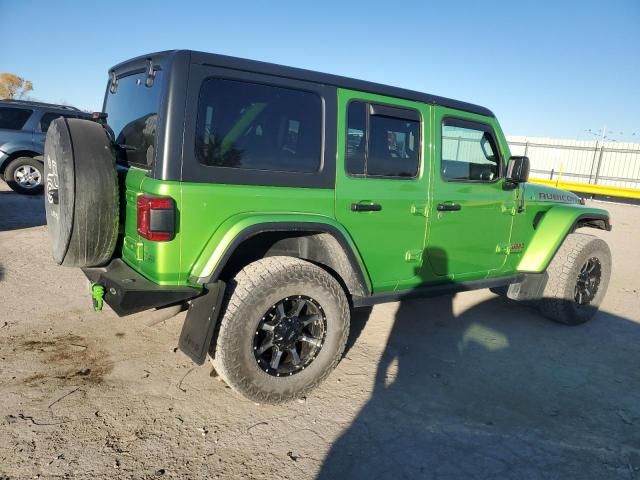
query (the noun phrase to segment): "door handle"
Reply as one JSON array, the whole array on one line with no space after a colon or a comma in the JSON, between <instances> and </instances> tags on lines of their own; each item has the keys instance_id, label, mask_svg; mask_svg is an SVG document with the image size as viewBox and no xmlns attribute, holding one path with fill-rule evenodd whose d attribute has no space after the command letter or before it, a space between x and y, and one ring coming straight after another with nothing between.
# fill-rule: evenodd
<instances>
[{"instance_id":1,"label":"door handle","mask_svg":"<svg viewBox=\"0 0 640 480\"><path fill-rule=\"evenodd\" d=\"M437 210L440 211L457 211L461 210L462 206L460 204L449 202L445 202L437 205Z\"/></svg>"},{"instance_id":2,"label":"door handle","mask_svg":"<svg viewBox=\"0 0 640 480\"><path fill-rule=\"evenodd\" d=\"M351 210L355 212L377 211L381 211L383 207L379 204L370 202L361 202L357 203L351 203Z\"/></svg>"}]
</instances>

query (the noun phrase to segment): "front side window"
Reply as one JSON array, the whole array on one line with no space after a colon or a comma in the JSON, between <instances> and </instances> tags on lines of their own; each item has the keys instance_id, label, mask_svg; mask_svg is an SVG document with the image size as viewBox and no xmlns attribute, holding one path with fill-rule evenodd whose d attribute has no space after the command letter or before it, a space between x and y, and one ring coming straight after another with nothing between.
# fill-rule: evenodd
<instances>
[{"instance_id":1,"label":"front side window","mask_svg":"<svg viewBox=\"0 0 640 480\"><path fill-rule=\"evenodd\" d=\"M322 102L318 94L288 88L224 79L208 79L203 83L199 98L195 145L196 153L201 165L286 172L315 172L320 170L322 150Z\"/></svg>"},{"instance_id":2,"label":"front side window","mask_svg":"<svg viewBox=\"0 0 640 480\"><path fill-rule=\"evenodd\" d=\"M482 181L491 182L500 177L500 159L495 140L490 127L486 125L452 119L446 119L442 126L442 146L441 173L444 179L454 181Z\"/></svg>"},{"instance_id":3,"label":"front side window","mask_svg":"<svg viewBox=\"0 0 640 480\"><path fill-rule=\"evenodd\" d=\"M347 146L345 167L348 174L375 177L412 178L417 175L419 162L420 140L420 125L419 116L416 111L391 107L370 105L359 101L354 101L349 104L347 115Z\"/></svg>"},{"instance_id":4,"label":"front side window","mask_svg":"<svg viewBox=\"0 0 640 480\"><path fill-rule=\"evenodd\" d=\"M24 109L8 107L0 107L0 129L21 130L31 115L33 111L28 109Z\"/></svg>"}]
</instances>

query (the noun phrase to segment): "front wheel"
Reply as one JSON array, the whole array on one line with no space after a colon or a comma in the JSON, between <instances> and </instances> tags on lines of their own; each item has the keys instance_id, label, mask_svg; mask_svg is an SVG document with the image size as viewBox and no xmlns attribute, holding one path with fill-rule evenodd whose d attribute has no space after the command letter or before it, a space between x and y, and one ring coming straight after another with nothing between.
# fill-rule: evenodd
<instances>
[{"instance_id":1,"label":"front wheel","mask_svg":"<svg viewBox=\"0 0 640 480\"><path fill-rule=\"evenodd\" d=\"M283 403L302 396L317 386L336 366L343 353L348 334L350 317L349 306L343 289L333 276L314 264L291 257L269 257L251 263L238 273L230 283L226 297L226 309L221 320L218 334L211 348L212 362L217 373L233 389L250 400L260 403Z\"/></svg>"},{"instance_id":2,"label":"front wheel","mask_svg":"<svg viewBox=\"0 0 640 480\"><path fill-rule=\"evenodd\" d=\"M567 236L548 268L548 280L543 293L543 299L536 301L543 314L554 321L570 325L576 325L584 323L593 317L597 311L606 293L611 273L611 255L610 250L606 242L594 236L575 233Z\"/></svg>"},{"instance_id":3,"label":"front wheel","mask_svg":"<svg viewBox=\"0 0 640 480\"><path fill-rule=\"evenodd\" d=\"M44 166L42 162L33 158L27 157L19 157L10 162L6 168L4 174L5 181L15 192L23 194L32 195L40 194L43 190Z\"/></svg>"}]
</instances>

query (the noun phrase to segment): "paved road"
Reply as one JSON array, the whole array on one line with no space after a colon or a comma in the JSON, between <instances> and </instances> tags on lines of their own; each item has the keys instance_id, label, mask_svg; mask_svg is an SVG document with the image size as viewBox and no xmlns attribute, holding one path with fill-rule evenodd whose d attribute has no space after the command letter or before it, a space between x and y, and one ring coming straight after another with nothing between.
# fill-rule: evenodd
<instances>
[{"instance_id":1,"label":"paved road","mask_svg":"<svg viewBox=\"0 0 640 480\"><path fill-rule=\"evenodd\" d=\"M477 478L640 479L640 255L640 207L611 205L615 231L601 234L610 242L614 257L614 275L601 313L588 325L570 328L547 322L534 311L480 291L439 298L383 305L355 315L348 353L327 382L306 400L281 407L257 406L236 396L211 376L209 366L195 367L175 348L182 316L149 328L142 315L118 319L111 311L91 314L81 271L54 266L48 250L41 198L21 197L0 188L0 478L64 477L125 478L392 478L472 479Z\"/></svg>"}]
</instances>

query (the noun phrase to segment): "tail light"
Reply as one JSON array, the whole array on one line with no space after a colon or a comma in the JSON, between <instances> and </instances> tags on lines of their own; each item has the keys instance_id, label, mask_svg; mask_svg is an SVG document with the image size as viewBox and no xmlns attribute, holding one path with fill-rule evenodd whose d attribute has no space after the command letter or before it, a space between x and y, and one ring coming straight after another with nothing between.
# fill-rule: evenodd
<instances>
[{"instance_id":1,"label":"tail light","mask_svg":"<svg viewBox=\"0 0 640 480\"><path fill-rule=\"evenodd\" d=\"M153 241L169 241L173 239L175 235L175 203L173 199L169 197L161 197L146 195L141 195L137 197L137 232L144 238Z\"/></svg>"}]
</instances>

